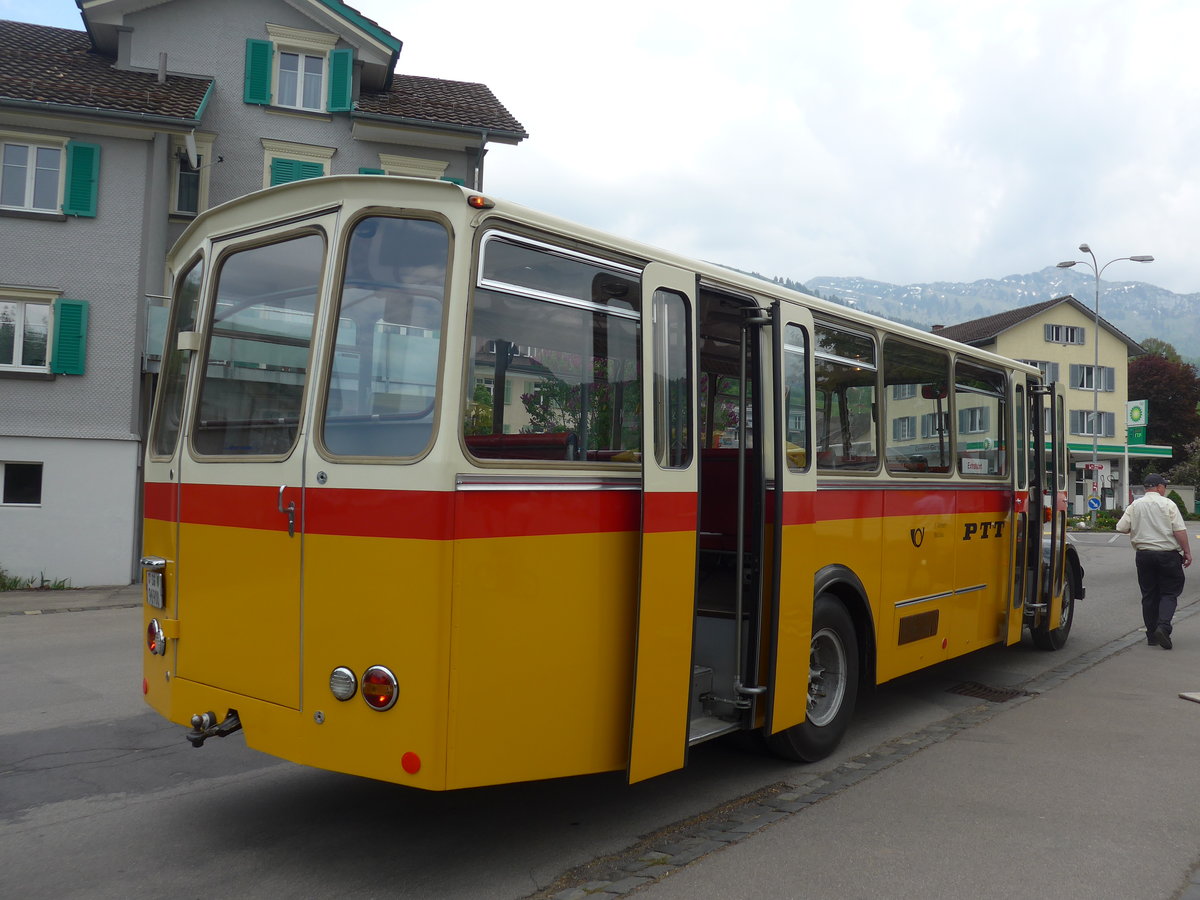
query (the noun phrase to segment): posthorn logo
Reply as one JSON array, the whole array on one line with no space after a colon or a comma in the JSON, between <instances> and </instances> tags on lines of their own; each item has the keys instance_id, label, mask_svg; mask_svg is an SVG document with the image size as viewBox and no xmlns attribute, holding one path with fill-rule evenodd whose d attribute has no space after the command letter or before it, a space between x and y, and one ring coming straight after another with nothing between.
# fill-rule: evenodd
<instances>
[{"instance_id":1,"label":"posthorn logo","mask_svg":"<svg viewBox=\"0 0 1200 900\"><path fill-rule=\"evenodd\" d=\"M914 547L919 548L923 543L924 536L925 532L925 528L914 528L910 530L910 539Z\"/></svg>"}]
</instances>

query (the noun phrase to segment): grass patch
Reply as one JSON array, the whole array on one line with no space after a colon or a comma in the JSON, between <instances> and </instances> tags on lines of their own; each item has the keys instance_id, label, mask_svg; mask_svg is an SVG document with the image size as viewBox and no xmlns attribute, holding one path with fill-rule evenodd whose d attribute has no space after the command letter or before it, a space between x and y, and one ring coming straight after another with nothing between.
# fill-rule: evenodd
<instances>
[{"instance_id":1,"label":"grass patch","mask_svg":"<svg viewBox=\"0 0 1200 900\"><path fill-rule=\"evenodd\" d=\"M36 577L26 577L11 575L0 566L0 592L9 591L50 590L71 590L70 579L47 579L43 572Z\"/></svg>"}]
</instances>

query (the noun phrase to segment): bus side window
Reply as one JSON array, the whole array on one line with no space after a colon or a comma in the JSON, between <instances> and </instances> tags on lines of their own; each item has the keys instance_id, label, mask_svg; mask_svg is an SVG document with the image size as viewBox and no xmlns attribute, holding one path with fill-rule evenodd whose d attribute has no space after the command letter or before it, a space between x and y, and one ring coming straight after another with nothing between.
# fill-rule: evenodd
<instances>
[{"instance_id":1,"label":"bus side window","mask_svg":"<svg viewBox=\"0 0 1200 900\"><path fill-rule=\"evenodd\" d=\"M467 386L462 418L464 447L475 459L637 463L640 459L639 284L629 273L604 268L598 259L540 244L528 246L515 236L493 234L484 239L480 281L472 299Z\"/></svg>"},{"instance_id":2,"label":"bus side window","mask_svg":"<svg viewBox=\"0 0 1200 900\"><path fill-rule=\"evenodd\" d=\"M878 452L875 349L873 339L866 335L822 324L816 327L816 376L815 395L817 463L820 469L875 471L878 467Z\"/></svg>"},{"instance_id":3,"label":"bus side window","mask_svg":"<svg viewBox=\"0 0 1200 900\"><path fill-rule=\"evenodd\" d=\"M887 445L887 469L891 472L914 472L949 473L953 433L951 422L951 403L948 390L949 356L945 351L889 339L884 345L883 360L886 423L884 434Z\"/></svg>"}]
</instances>

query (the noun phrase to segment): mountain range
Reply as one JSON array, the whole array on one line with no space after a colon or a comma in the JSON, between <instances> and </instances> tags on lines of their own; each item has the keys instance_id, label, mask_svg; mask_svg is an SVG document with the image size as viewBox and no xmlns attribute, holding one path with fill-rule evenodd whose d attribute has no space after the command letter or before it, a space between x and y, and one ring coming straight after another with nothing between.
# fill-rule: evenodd
<instances>
[{"instance_id":1,"label":"mountain range","mask_svg":"<svg viewBox=\"0 0 1200 900\"><path fill-rule=\"evenodd\" d=\"M1070 294L1090 309L1094 309L1096 282L1091 272L1050 266L1036 273L963 283L947 282L899 285L855 277L815 277L801 283L785 278L768 279L822 298L925 330L939 324L949 326ZM1172 345L1186 362L1200 362L1200 293L1180 294L1146 283L1102 280L1101 285L1100 316L1137 342L1154 336Z\"/></svg>"}]
</instances>

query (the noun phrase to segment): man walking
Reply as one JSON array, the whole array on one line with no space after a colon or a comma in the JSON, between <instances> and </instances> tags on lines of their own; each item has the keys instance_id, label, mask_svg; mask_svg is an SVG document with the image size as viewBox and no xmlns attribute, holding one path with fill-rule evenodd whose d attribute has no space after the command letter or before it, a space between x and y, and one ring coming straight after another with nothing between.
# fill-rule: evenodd
<instances>
[{"instance_id":1,"label":"man walking","mask_svg":"<svg viewBox=\"0 0 1200 900\"><path fill-rule=\"evenodd\" d=\"M1144 480L1145 494L1128 506L1116 526L1116 531L1130 534L1132 545L1136 551L1135 559L1138 581L1142 596L1142 609L1149 645L1157 645L1167 650L1172 649L1171 624L1185 580L1184 568L1190 566L1192 560L1186 528L1177 505L1166 497L1167 484L1162 475L1148 474Z\"/></svg>"}]
</instances>

